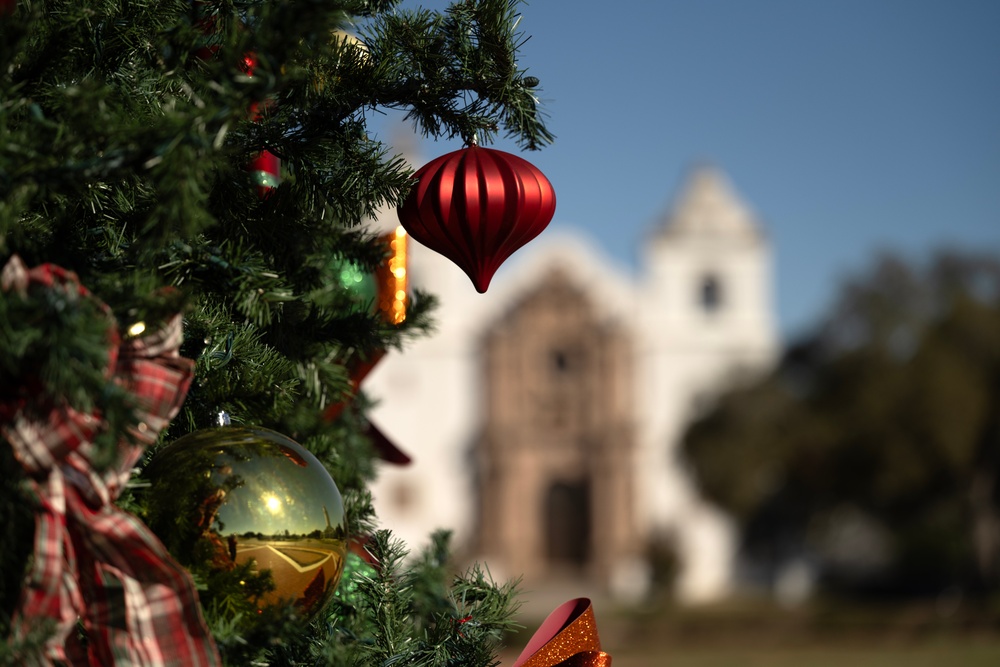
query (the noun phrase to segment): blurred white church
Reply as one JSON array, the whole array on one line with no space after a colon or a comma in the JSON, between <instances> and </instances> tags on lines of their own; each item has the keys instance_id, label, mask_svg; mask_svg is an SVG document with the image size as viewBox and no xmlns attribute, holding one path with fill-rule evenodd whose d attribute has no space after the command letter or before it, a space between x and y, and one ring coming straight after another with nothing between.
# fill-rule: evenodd
<instances>
[{"instance_id":1,"label":"blurred white church","mask_svg":"<svg viewBox=\"0 0 1000 667\"><path fill-rule=\"evenodd\" d=\"M636 277L612 263L584 235L548 229L508 260L484 295L477 294L466 275L448 260L412 241L409 245L409 283L439 297L436 333L388 355L364 382L365 392L380 402L370 416L380 429L414 459L408 467L383 466L373 490L380 523L417 549L436 528L452 529L460 552L487 564L496 579L523 575L526 588L563 580L586 581L597 590L629 600L641 596L648 585L650 544L670 542L680 565L674 589L679 600L692 603L711 601L732 592L736 538L728 518L701 498L677 447L686 422L735 374L760 372L774 362L778 348L772 300L772 253L762 228L720 171L705 166L691 172L664 216L641 242L641 258ZM396 226L394 211L377 225Z\"/></svg>"}]
</instances>

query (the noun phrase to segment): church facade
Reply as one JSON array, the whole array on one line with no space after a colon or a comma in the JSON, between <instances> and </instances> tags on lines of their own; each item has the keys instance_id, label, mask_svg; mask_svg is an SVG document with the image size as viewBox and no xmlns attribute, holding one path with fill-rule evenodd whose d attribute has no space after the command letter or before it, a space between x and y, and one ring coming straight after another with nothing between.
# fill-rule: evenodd
<instances>
[{"instance_id":1,"label":"church facade","mask_svg":"<svg viewBox=\"0 0 1000 667\"><path fill-rule=\"evenodd\" d=\"M778 345L774 327L770 247L760 225L720 171L702 167L692 172L667 212L642 242L642 256L637 275L618 268L579 235L549 230L509 259L485 295L477 294L464 274L444 258L412 242L408 268L411 284L439 297L436 333L386 357L365 381L364 390L379 402L370 415L379 428L414 459L408 467L385 466L372 490L381 523L416 549L435 528L451 529L460 552L486 563L495 577L523 576L527 587L568 579L623 598L640 597L648 583L652 545L668 543L679 561L675 592L682 601L703 602L726 595L733 584L734 536L727 517L702 499L677 446L685 425L721 386L742 374L760 372L774 362Z\"/></svg>"}]
</instances>

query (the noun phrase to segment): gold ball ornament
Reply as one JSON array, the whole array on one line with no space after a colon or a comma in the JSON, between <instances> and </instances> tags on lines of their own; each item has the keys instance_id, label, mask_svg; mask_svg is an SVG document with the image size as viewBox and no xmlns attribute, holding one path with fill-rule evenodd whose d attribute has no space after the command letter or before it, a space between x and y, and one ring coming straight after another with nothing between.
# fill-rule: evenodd
<instances>
[{"instance_id":1,"label":"gold ball ornament","mask_svg":"<svg viewBox=\"0 0 1000 667\"><path fill-rule=\"evenodd\" d=\"M207 577L221 573L253 572L255 580L237 582L245 587L245 607L259 611L275 605L293 604L308 619L328 604L343 573L348 540L342 497L332 477L312 453L282 434L264 428L227 426L200 430L179 439L159 451L144 471L144 478L149 481L147 522L177 560L194 573Z\"/></svg>"}]
</instances>

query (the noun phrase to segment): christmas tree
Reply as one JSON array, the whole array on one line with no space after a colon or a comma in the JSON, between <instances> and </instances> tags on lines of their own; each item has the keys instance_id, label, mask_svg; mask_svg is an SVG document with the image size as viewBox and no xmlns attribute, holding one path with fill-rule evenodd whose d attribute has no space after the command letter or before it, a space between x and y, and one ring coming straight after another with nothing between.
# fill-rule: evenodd
<instances>
[{"instance_id":1,"label":"christmas tree","mask_svg":"<svg viewBox=\"0 0 1000 667\"><path fill-rule=\"evenodd\" d=\"M387 243L361 224L384 208L400 205L410 189L412 168L369 127L384 110L401 110L424 136L489 143L503 132L531 150L552 141L538 110L534 80L515 60L522 39L515 0L463 0L442 13L398 6L398 0L8 0L0 3L0 288L0 475L0 634L8 638L1 655L9 664L71 664L492 665L515 608L514 584L493 581L480 566L457 572L449 561L447 534L436 535L428 551L405 560L406 548L378 527L367 489L380 454L357 381L382 353L428 331L434 299L426 294L405 295L405 313L375 304L344 275L375 276L388 262ZM221 413L239 428L261 428L301 444L335 480L346 512L336 521L325 504L326 529L355 546L333 599L311 617L294 605L260 603L277 581L239 561L232 543L230 564L221 571L197 567L193 551L206 546L177 537L206 517L171 513L177 490L159 488L150 470L170 443L214 427ZM313 579L300 599L320 596L325 582ZM167 525L167 535L154 538L145 523ZM201 472L182 469L195 492Z\"/></svg>"}]
</instances>

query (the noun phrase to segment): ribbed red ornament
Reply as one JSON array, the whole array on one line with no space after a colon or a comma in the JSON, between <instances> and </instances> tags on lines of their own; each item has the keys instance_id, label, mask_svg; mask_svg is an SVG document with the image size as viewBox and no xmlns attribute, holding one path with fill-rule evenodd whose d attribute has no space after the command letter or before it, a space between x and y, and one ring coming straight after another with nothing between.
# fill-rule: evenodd
<instances>
[{"instance_id":1,"label":"ribbed red ornament","mask_svg":"<svg viewBox=\"0 0 1000 667\"><path fill-rule=\"evenodd\" d=\"M397 212L401 225L415 240L450 259L469 275L478 292L484 293L499 266L517 250L540 234L552 219L555 211L555 194L550 182L535 166L522 158L502 151L473 145L434 159L413 174L417 182Z\"/></svg>"}]
</instances>

